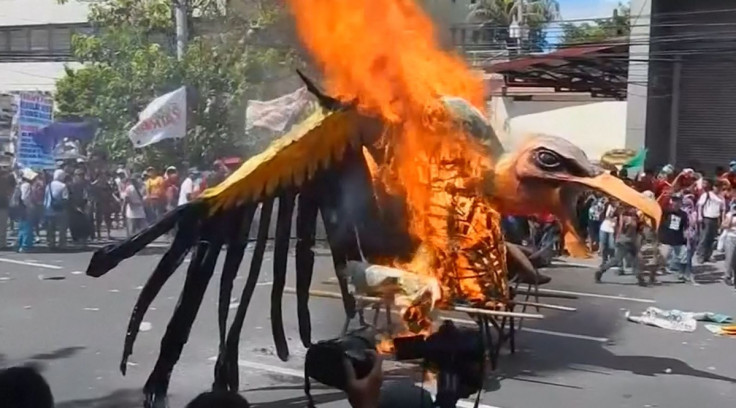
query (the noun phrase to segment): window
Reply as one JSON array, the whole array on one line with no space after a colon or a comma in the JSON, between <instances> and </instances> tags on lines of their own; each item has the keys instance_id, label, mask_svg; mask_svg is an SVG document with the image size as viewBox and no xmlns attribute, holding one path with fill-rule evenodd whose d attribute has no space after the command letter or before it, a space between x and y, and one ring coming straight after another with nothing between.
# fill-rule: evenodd
<instances>
[{"instance_id":1,"label":"window","mask_svg":"<svg viewBox=\"0 0 736 408\"><path fill-rule=\"evenodd\" d=\"M10 36L10 51L28 51L29 47L28 38L28 34L27 30L21 29L14 29L9 32Z\"/></svg>"},{"instance_id":2,"label":"window","mask_svg":"<svg viewBox=\"0 0 736 408\"><path fill-rule=\"evenodd\" d=\"M0 31L0 51L8 51L9 49L9 33L6 31Z\"/></svg>"},{"instance_id":3,"label":"window","mask_svg":"<svg viewBox=\"0 0 736 408\"><path fill-rule=\"evenodd\" d=\"M58 28L53 28L51 34L51 49L54 51L68 52L71 48L71 42L72 30L67 27L62 27Z\"/></svg>"},{"instance_id":4,"label":"window","mask_svg":"<svg viewBox=\"0 0 736 408\"><path fill-rule=\"evenodd\" d=\"M38 29L30 29L30 39L31 51L49 51L49 29L43 28Z\"/></svg>"}]
</instances>

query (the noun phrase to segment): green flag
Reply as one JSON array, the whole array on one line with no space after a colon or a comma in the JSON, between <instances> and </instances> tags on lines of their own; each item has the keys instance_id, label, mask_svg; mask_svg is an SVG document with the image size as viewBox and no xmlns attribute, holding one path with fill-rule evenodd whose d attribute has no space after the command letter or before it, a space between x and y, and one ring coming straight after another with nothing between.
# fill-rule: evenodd
<instances>
[{"instance_id":1,"label":"green flag","mask_svg":"<svg viewBox=\"0 0 736 408\"><path fill-rule=\"evenodd\" d=\"M639 152L622 166L624 168L643 168L646 160L647 153L647 149L646 148L639 150Z\"/></svg>"}]
</instances>

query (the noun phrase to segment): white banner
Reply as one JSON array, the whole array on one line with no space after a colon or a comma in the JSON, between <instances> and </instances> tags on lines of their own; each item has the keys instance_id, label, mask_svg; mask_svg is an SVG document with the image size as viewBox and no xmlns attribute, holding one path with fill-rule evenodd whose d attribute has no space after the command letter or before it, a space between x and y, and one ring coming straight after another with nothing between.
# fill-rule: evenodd
<instances>
[{"instance_id":1,"label":"white banner","mask_svg":"<svg viewBox=\"0 0 736 408\"><path fill-rule=\"evenodd\" d=\"M148 105L139 116L139 122L129 131L129 137L136 148L147 146L161 141L161 140L173 138L183 138L186 134L186 114L187 110L186 103L186 87L181 88L157 98Z\"/></svg>"},{"instance_id":2,"label":"white banner","mask_svg":"<svg viewBox=\"0 0 736 408\"><path fill-rule=\"evenodd\" d=\"M256 127L266 128L276 132L283 132L292 121L299 115L309 102L309 94L305 86L294 92L269 101L250 100L247 104L246 115L246 130L250 130Z\"/></svg>"}]
</instances>

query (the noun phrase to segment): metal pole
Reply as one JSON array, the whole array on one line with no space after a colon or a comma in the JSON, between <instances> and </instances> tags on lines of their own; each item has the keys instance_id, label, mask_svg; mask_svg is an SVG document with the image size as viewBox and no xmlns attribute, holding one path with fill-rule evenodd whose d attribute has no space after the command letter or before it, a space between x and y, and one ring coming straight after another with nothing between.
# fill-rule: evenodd
<instances>
[{"instance_id":1,"label":"metal pole","mask_svg":"<svg viewBox=\"0 0 736 408\"><path fill-rule=\"evenodd\" d=\"M668 163L672 163L673 165L677 165L677 150L679 130L679 120L680 102L681 84L682 62L682 56L677 56L673 65L672 88L672 94L670 110L670 126Z\"/></svg>"},{"instance_id":2,"label":"metal pole","mask_svg":"<svg viewBox=\"0 0 736 408\"><path fill-rule=\"evenodd\" d=\"M523 27L524 23L524 0L517 0L517 21L520 27Z\"/></svg>"},{"instance_id":3,"label":"metal pole","mask_svg":"<svg viewBox=\"0 0 736 408\"><path fill-rule=\"evenodd\" d=\"M176 38L177 48L177 57L180 61L185 53L188 41L187 10L187 0L173 0L175 9Z\"/></svg>"}]
</instances>

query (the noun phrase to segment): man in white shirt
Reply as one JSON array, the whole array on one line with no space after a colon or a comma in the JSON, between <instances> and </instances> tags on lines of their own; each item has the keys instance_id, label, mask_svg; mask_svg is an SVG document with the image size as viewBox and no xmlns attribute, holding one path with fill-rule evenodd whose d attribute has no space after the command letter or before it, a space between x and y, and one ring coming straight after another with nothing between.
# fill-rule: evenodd
<instances>
[{"instance_id":1,"label":"man in white shirt","mask_svg":"<svg viewBox=\"0 0 736 408\"><path fill-rule=\"evenodd\" d=\"M610 201L603 204L604 208L603 213L603 220L601 223L599 235L599 240L601 260L601 265L605 264L607 261L613 254L615 250L615 238L616 216L616 211L619 204L615 201Z\"/></svg>"},{"instance_id":2,"label":"man in white shirt","mask_svg":"<svg viewBox=\"0 0 736 408\"><path fill-rule=\"evenodd\" d=\"M193 199L195 194L198 193L199 187L195 182L199 177L199 171L195 168L189 169L187 178L183 182L180 189L178 204L180 206L189 202Z\"/></svg>"},{"instance_id":3,"label":"man in white shirt","mask_svg":"<svg viewBox=\"0 0 736 408\"><path fill-rule=\"evenodd\" d=\"M714 242L716 238L726 209L724 200L720 193L720 187L714 184L712 180L704 180L703 185L703 193L700 197L697 203L698 217L701 224L702 231L699 244L697 251L697 255L699 263L709 262L713 251Z\"/></svg>"}]
</instances>

